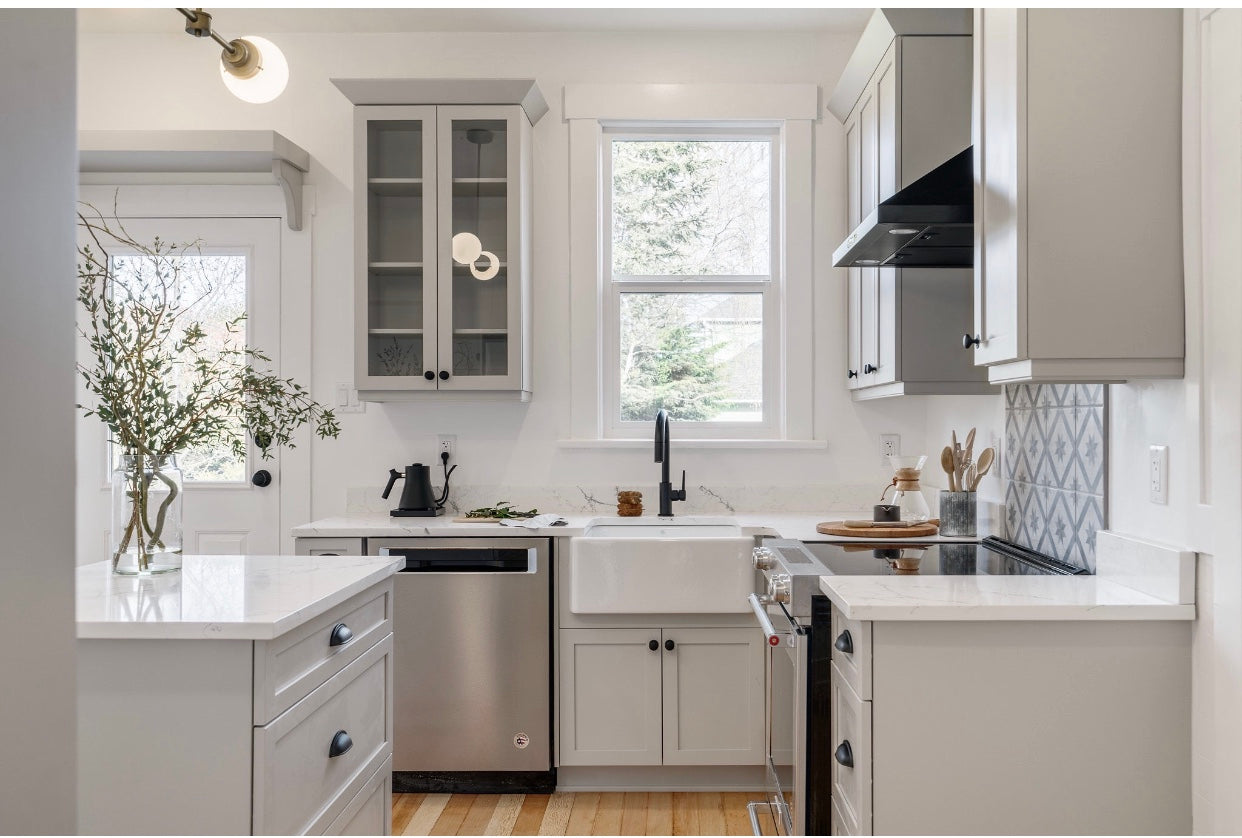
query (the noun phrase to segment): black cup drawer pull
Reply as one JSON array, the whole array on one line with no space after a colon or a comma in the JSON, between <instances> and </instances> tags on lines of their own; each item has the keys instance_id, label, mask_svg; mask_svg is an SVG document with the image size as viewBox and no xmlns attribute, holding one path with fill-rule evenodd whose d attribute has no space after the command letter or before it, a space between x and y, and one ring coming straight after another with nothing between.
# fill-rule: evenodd
<instances>
[{"instance_id":1,"label":"black cup drawer pull","mask_svg":"<svg viewBox=\"0 0 1242 838\"><path fill-rule=\"evenodd\" d=\"M342 755L349 751L353 745L352 739L346 731L340 730L334 735L329 748L329 758L334 758Z\"/></svg>"},{"instance_id":2,"label":"black cup drawer pull","mask_svg":"<svg viewBox=\"0 0 1242 838\"><path fill-rule=\"evenodd\" d=\"M845 767L854 767L853 755L851 746L848 740L844 740L837 748L833 756L839 764Z\"/></svg>"},{"instance_id":3,"label":"black cup drawer pull","mask_svg":"<svg viewBox=\"0 0 1242 838\"><path fill-rule=\"evenodd\" d=\"M836 639L833 647L844 654L852 654L854 650L852 642L852 636L848 630L843 630Z\"/></svg>"},{"instance_id":4,"label":"black cup drawer pull","mask_svg":"<svg viewBox=\"0 0 1242 838\"><path fill-rule=\"evenodd\" d=\"M345 645L353 639L354 635L352 631L344 622L335 625L331 632L329 646L333 647Z\"/></svg>"}]
</instances>

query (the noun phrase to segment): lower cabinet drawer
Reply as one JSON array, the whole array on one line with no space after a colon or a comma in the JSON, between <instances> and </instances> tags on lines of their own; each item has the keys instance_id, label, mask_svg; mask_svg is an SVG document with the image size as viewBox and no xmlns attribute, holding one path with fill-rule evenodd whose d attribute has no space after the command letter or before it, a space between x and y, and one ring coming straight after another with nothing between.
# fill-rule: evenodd
<instances>
[{"instance_id":1,"label":"lower cabinet drawer","mask_svg":"<svg viewBox=\"0 0 1242 838\"><path fill-rule=\"evenodd\" d=\"M323 832L391 755L392 634L387 635L330 679L269 724L254 729L253 756L253 834L291 835Z\"/></svg>"},{"instance_id":2,"label":"lower cabinet drawer","mask_svg":"<svg viewBox=\"0 0 1242 838\"><path fill-rule=\"evenodd\" d=\"M834 816L839 812L849 832L853 834L869 835L872 831L872 766L871 762L872 740L872 703L859 698L834 661L830 677L830 718L831 734L830 745L833 749L830 759L831 795L835 807Z\"/></svg>"},{"instance_id":3,"label":"lower cabinet drawer","mask_svg":"<svg viewBox=\"0 0 1242 838\"><path fill-rule=\"evenodd\" d=\"M831 659L856 695L863 700L870 700L872 696L872 661L871 622L847 619L834 603L831 609L831 629L834 637L831 653Z\"/></svg>"},{"instance_id":4,"label":"lower cabinet drawer","mask_svg":"<svg viewBox=\"0 0 1242 838\"><path fill-rule=\"evenodd\" d=\"M391 810L392 762L391 756L384 763L325 830L324 835L351 835L364 836L391 835Z\"/></svg>"}]
</instances>

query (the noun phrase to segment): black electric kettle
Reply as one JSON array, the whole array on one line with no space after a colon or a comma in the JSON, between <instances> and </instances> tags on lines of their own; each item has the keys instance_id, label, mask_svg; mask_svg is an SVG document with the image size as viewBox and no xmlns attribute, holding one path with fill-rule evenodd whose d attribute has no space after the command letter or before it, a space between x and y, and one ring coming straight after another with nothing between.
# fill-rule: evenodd
<instances>
[{"instance_id":1,"label":"black electric kettle","mask_svg":"<svg viewBox=\"0 0 1242 838\"><path fill-rule=\"evenodd\" d=\"M443 514L443 507L438 505L431 483L430 474L430 467L420 463L416 463L405 467L404 474L395 469L390 469L388 483L381 497L387 499L397 480L404 478L405 483L398 507L389 513L394 517L432 517Z\"/></svg>"}]
</instances>

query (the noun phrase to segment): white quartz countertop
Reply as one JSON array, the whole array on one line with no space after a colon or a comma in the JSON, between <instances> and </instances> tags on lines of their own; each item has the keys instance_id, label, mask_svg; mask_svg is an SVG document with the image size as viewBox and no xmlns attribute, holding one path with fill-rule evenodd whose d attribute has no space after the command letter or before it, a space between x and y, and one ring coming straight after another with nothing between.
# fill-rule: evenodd
<instances>
[{"instance_id":1,"label":"white quartz countertop","mask_svg":"<svg viewBox=\"0 0 1242 838\"><path fill-rule=\"evenodd\" d=\"M953 621L1146 620L1195 620L1195 604L1172 602L1098 576L910 576L820 576L820 588L847 618L859 620Z\"/></svg>"},{"instance_id":2,"label":"white quartz countertop","mask_svg":"<svg viewBox=\"0 0 1242 838\"><path fill-rule=\"evenodd\" d=\"M392 557L232 556L185 556L181 572L143 578L114 575L108 561L78 567L76 599L77 635L79 639L273 639L391 576L404 560Z\"/></svg>"},{"instance_id":3,"label":"white quartz countertop","mask_svg":"<svg viewBox=\"0 0 1242 838\"><path fill-rule=\"evenodd\" d=\"M559 537L580 536L590 522L601 520L642 520L631 518L621 519L614 515L564 515L567 525L534 529L490 523L454 523L449 516L434 518L394 518L384 513L359 513L325 518L292 529L292 535L297 538L320 537L483 537L524 536ZM766 513L740 513L728 516L676 516L675 520L692 518L714 522L735 522L741 527L744 535L765 535L807 541L869 541L873 539L845 538L821 534L816 531L816 525L822 522L871 518L871 512L847 511L831 511L815 514ZM974 542L988 533L981 533L975 538L950 538L938 536L913 539L922 542ZM653 522L659 520L654 516L642 516Z\"/></svg>"}]
</instances>

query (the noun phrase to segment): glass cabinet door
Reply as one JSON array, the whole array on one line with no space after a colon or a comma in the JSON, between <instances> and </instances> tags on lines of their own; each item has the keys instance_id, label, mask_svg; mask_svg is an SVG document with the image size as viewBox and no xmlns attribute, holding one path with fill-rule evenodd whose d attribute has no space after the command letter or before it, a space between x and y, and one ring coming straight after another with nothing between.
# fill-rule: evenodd
<instances>
[{"instance_id":1,"label":"glass cabinet door","mask_svg":"<svg viewBox=\"0 0 1242 838\"><path fill-rule=\"evenodd\" d=\"M358 389L436 389L433 370L437 370L435 252L436 195L435 107L383 108L359 107L356 142L366 153L358 158L356 189L365 190L365 205L359 200L360 227L358 237L366 280L358 285L357 316L363 320L360 332Z\"/></svg>"},{"instance_id":2,"label":"glass cabinet door","mask_svg":"<svg viewBox=\"0 0 1242 838\"><path fill-rule=\"evenodd\" d=\"M520 362L518 301L515 276L518 235L517 181L519 165L519 107L492 107L456 106L438 108L440 199L440 292L439 385L441 389L505 389L512 386Z\"/></svg>"}]
</instances>

